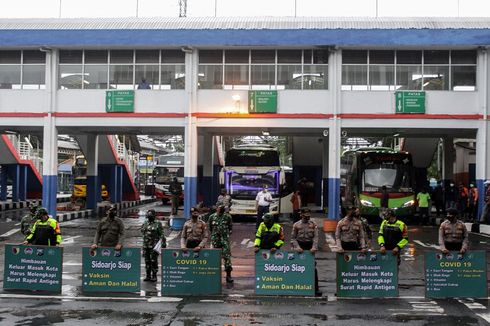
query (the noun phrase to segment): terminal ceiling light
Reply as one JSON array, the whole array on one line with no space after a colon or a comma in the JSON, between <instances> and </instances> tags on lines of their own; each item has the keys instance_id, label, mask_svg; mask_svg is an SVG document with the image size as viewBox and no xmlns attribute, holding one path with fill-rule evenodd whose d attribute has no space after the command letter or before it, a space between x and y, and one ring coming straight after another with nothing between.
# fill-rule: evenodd
<instances>
[{"instance_id":1,"label":"terminal ceiling light","mask_svg":"<svg viewBox=\"0 0 490 326\"><path fill-rule=\"evenodd\" d=\"M270 136L270 132L266 130L263 130L262 133L263 136Z\"/></svg>"},{"instance_id":2,"label":"terminal ceiling light","mask_svg":"<svg viewBox=\"0 0 490 326\"><path fill-rule=\"evenodd\" d=\"M397 133L392 136L394 137L399 137L400 135L401 134Z\"/></svg>"}]
</instances>

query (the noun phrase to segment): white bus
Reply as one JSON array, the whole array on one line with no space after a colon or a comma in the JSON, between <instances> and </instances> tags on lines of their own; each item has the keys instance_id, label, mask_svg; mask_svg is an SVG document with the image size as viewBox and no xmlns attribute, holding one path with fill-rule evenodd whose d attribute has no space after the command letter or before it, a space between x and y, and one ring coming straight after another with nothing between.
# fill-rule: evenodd
<instances>
[{"instance_id":1,"label":"white bus","mask_svg":"<svg viewBox=\"0 0 490 326\"><path fill-rule=\"evenodd\" d=\"M155 194L156 198L161 199L163 203L167 202L171 197L169 190L169 186L175 176L184 189L184 154L180 153L176 153L174 154L162 155L158 157L157 164L153 171L153 175L155 187ZM183 198L183 194L182 192L181 201Z\"/></svg>"},{"instance_id":2,"label":"white bus","mask_svg":"<svg viewBox=\"0 0 490 326\"><path fill-rule=\"evenodd\" d=\"M226 152L225 160L225 164L220 173L220 186L228 191L232 199L232 205L230 209L230 215L256 215L255 200L257 194L265 184L274 199L270 206L270 212L273 214L286 213L281 207L281 196L283 192L285 184L285 174L283 169L280 164L278 150L274 147L267 145L240 145L232 148Z\"/></svg>"}]
</instances>

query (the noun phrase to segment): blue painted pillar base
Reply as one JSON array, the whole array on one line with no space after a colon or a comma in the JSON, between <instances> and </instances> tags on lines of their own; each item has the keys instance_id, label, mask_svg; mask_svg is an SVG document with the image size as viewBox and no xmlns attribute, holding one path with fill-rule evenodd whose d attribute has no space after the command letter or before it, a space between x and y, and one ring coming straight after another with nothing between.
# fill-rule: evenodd
<instances>
[{"instance_id":1,"label":"blue painted pillar base","mask_svg":"<svg viewBox=\"0 0 490 326\"><path fill-rule=\"evenodd\" d=\"M20 168L20 180L19 185L20 183L19 194L19 200L21 201L25 201L27 196L27 177L28 173L27 168L28 168L27 165L21 165Z\"/></svg>"},{"instance_id":2,"label":"blue painted pillar base","mask_svg":"<svg viewBox=\"0 0 490 326\"><path fill-rule=\"evenodd\" d=\"M330 206L328 205L329 195L328 178L323 178L322 181L322 191L323 191L322 195L323 201L323 205L322 209L324 210Z\"/></svg>"},{"instance_id":3,"label":"blue painted pillar base","mask_svg":"<svg viewBox=\"0 0 490 326\"><path fill-rule=\"evenodd\" d=\"M121 203L123 200L123 167L121 166L117 166L118 176L117 187L118 201L116 202Z\"/></svg>"},{"instance_id":4,"label":"blue painted pillar base","mask_svg":"<svg viewBox=\"0 0 490 326\"><path fill-rule=\"evenodd\" d=\"M197 177L184 177L184 212L183 216L187 219L191 217L189 216L190 208L196 205L197 203Z\"/></svg>"},{"instance_id":5,"label":"blue painted pillar base","mask_svg":"<svg viewBox=\"0 0 490 326\"><path fill-rule=\"evenodd\" d=\"M11 173L12 179L12 202L17 202L19 201L20 181L20 177L21 171L19 163L14 165L12 165L12 175Z\"/></svg>"},{"instance_id":6,"label":"blue painted pillar base","mask_svg":"<svg viewBox=\"0 0 490 326\"><path fill-rule=\"evenodd\" d=\"M98 177L96 176L87 176L87 183L86 187L87 191L86 206L87 209L95 210L97 208L97 204L99 195L97 189L99 183L98 182ZM99 193L100 191L100 186L99 188Z\"/></svg>"},{"instance_id":7,"label":"blue painted pillar base","mask_svg":"<svg viewBox=\"0 0 490 326\"><path fill-rule=\"evenodd\" d=\"M43 178L42 201L43 207L45 207L50 215L56 218L57 191L57 181L58 177L56 175L50 176L44 175Z\"/></svg>"},{"instance_id":8,"label":"blue painted pillar base","mask_svg":"<svg viewBox=\"0 0 490 326\"><path fill-rule=\"evenodd\" d=\"M483 209L485 204L484 199L485 201L485 188L484 184L485 180L481 180L477 179L476 182L476 186L478 190L478 205L477 220L480 221L481 221L481 216L483 212Z\"/></svg>"},{"instance_id":9,"label":"blue painted pillar base","mask_svg":"<svg viewBox=\"0 0 490 326\"><path fill-rule=\"evenodd\" d=\"M212 206L215 202L216 197L215 199L213 192L213 187L212 185L213 181L213 177L207 176L203 176L202 179L202 186L201 184L202 189L200 189L203 195L204 205L210 207L208 206Z\"/></svg>"},{"instance_id":10,"label":"blue painted pillar base","mask_svg":"<svg viewBox=\"0 0 490 326\"><path fill-rule=\"evenodd\" d=\"M341 216L340 215L340 178L329 178L328 181L328 218L332 220L339 220Z\"/></svg>"},{"instance_id":11,"label":"blue painted pillar base","mask_svg":"<svg viewBox=\"0 0 490 326\"><path fill-rule=\"evenodd\" d=\"M7 197L7 166L5 165L3 165L0 174L0 201L6 201Z\"/></svg>"}]
</instances>

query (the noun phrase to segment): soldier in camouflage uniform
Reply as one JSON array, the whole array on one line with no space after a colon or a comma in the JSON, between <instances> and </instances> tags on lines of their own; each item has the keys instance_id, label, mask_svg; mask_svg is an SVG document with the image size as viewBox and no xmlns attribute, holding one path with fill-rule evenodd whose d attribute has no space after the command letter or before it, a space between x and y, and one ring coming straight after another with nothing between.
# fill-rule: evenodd
<instances>
[{"instance_id":1,"label":"soldier in camouflage uniform","mask_svg":"<svg viewBox=\"0 0 490 326\"><path fill-rule=\"evenodd\" d=\"M191 219L185 222L183 229L181 233L181 248L185 250L186 249L190 248L194 251L198 251L205 246L208 240L208 236L207 227L206 223L199 218L199 211L196 207L192 207L190 211L191 211Z\"/></svg>"},{"instance_id":2,"label":"soldier in camouflage uniform","mask_svg":"<svg viewBox=\"0 0 490 326\"><path fill-rule=\"evenodd\" d=\"M343 219L338 222L335 235L337 247L340 247L339 252L343 252L344 250L355 251L359 250L366 251L365 237L364 228L361 221L355 217L356 207L349 207L347 210L347 215Z\"/></svg>"},{"instance_id":3,"label":"soldier in camouflage uniform","mask_svg":"<svg viewBox=\"0 0 490 326\"><path fill-rule=\"evenodd\" d=\"M98 224L96 229L96 233L94 239L91 249L94 250L99 246L108 247L114 247L116 251L121 249L124 236L124 225L121 219L116 216L117 212L115 207L111 207L107 212L107 216L102 219Z\"/></svg>"},{"instance_id":4,"label":"soldier in camouflage uniform","mask_svg":"<svg viewBox=\"0 0 490 326\"><path fill-rule=\"evenodd\" d=\"M208 224L211 236L211 240L212 248L222 248L222 255L224 262L226 274L226 283L233 283L231 276L232 267L231 260L230 235L232 231L232 219L229 214L224 212L225 207L221 205L222 206L218 206L216 213L212 214L209 218Z\"/></svg>"},{"instance_id":5,"label":"soldier in camouflage uniform","mask_svg":"<svg viewBox=\"0 0 490 326\"><path fill-rule=\"evenodd\" d=\"M457 219L458 215L458 211L451 208L447 210L447 219L440 225L439 232L439 243L441 251L445 254L449 253L449 251L459 251L460 254L464 254L468 248L468 233L465 225L462 221Z\"/></svg>"},{"instance_id":6,"label":"soldier in camouflage uniform","mask_svg":"<svg viewBox=\"0 0 490 326\"><path fill-rule=\"evenodd\" d=\"M29 212L24 216L22 217L21 222L21 233L26 237L31 234L31 231L32 227L39 218L37 215L37 211L38 207L37 205L34 205L29 208Z\"/></svg>"},{"instance_id":7,"label":"soldier in camouflage uniform","mask_svg":"<svg viewBox=\"0 0 490 326\"><path fill-rule=\"evenodd\" d=\"M144 223L141 228L141 232L143 236L143 251L145 262L146 273L146 277L143 281L148 281L157 282L158 260L159 253L154 250L153 249L160 239L162 242L162 248L166 248L166 240L161 223L155 220L156 216L156 211L152 209L147 211L146 217L147 219Z\"/></svg>"}]
</instances>

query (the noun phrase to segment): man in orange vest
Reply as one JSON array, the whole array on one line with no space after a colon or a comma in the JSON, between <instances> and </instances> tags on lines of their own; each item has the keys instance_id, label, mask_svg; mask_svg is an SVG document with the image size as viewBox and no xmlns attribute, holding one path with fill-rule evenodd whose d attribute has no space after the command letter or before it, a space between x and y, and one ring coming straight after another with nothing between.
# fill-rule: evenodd
<instances>
[{"instance_id":1,"label":"man in orange vest","mask_svg":"<svg viewBox=\"0 0 490 326\"><path fill-rule=\"evenodd\" d=\"M468 210L469 214L468 218L472 221L476 220L477 218L478 204L478 199L479 197L478 188L472 183L471 182L468 197Z\"/></svg>"}]
</instances>

